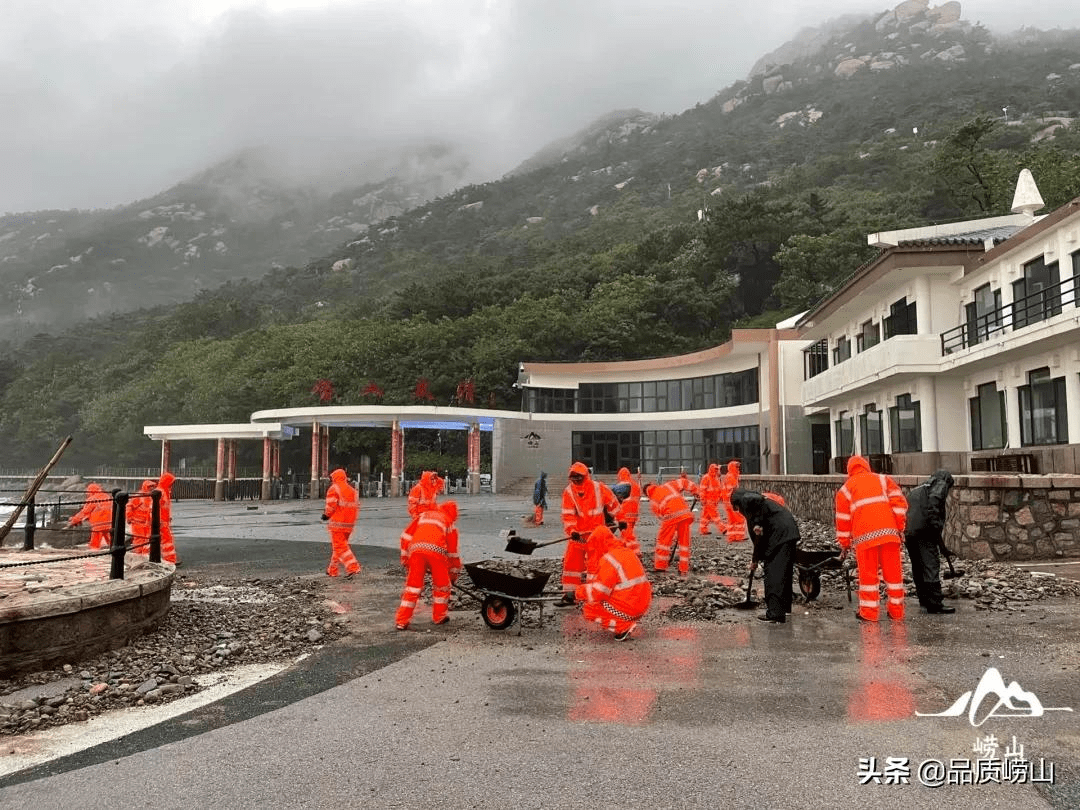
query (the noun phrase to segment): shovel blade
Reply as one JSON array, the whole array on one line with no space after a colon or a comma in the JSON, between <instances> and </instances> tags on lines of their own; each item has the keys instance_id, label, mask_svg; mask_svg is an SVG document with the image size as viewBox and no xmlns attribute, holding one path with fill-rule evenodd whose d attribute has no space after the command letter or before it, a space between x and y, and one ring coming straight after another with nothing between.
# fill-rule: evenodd
<instances>
[{"instance_id":1,"label":"shovel blade","mask_svg":"<svg viewBox=\"0 0 1080 810\"><path fill-rule=\"evenodd\" d=\"M525 555L531 555L537 546L536 542L517 537L509 537L505 551L507 552Z\"/></svg>"}]
</instances>

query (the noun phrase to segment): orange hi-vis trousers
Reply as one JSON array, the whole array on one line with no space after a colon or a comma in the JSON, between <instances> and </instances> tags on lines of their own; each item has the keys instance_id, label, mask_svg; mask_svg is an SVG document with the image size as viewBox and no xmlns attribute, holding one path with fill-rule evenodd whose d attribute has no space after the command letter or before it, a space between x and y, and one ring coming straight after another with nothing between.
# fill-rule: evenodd
<instances>
[{"instance_id":1,"label":"orange hi-vis trousers","mask_svg":"<svg viewBox=\"0 0 1080 810\"><path fill-rule=\"evenodd\" d=\"M352 530L342 530L330 529L330 534L332 550L332 555L326 573L333 578L339 575L338 567L344 568L346 574L354 574L360 571L361 567L354 555L349 544L349 538ZM162 556L165 560L164 541L162 547Z\"/></svg>"},{"instance_id":2,"label":"orange hi-vis trousers","mask_svg":"<svg viewBox=\"0 0 1080 810\"><path fill-rule=\"evenodd\" d=\"M692 513L684 513L665 520L662 517L654 552L654 568L660 571L668 569L673 546L677 543L679 552L678 569L681 574L689 574L690 550L690 535L694 517Z\"/></svg>"},{"instance_id":3,"label":"orange hi-vis trousers","mask_svg":"<svg viewBox=\"0 0 1080 810\"><path fill-rule=\"evenodd\" d=\"M719 509L719 501L710 501L702 500L702 513L700 518L699 533L703 535L709 533L709 528L710 524L715 524L719 533L724 533L728 528L720 518Z\"/></svg>"},{"instance_id":4,"label":"orange hi-vis trousers","mask_svg":"<svg viewBox=\"0 0 1080 810\"><path fill-rule=\"evenodd\" d=\"M399 606L395 616L395 623L399 626L408 626L414 614L418 600L423 588L426 573L430 570L432 582L433 594L432 621L437 624L447 616L451 589L451 582L449 570L449 559L446 553L413 547L409 553L406 581Z\"/></svg>"},{"instance_id":5,"label":"orange hi-vis trousers","mask_svg":"<svg viewBox=\"0 0 1080 810\"><path fill-rule=\"evenodd\" d=\"M636 516L632 518L622 518L626 525L626 528L620 530L620 536L625 542L628 548L636 554L641 556L641 547L636 535L635 527L638 520Z\"/></svg>"},{"instance_id":6,"label":"orange hi-vis trousers","mask_svg":"<svg viewBox=\"0 0 1080 810\"><path fill-rule=\"evenodd\" d=\"M869 547L856 545L855 550L859 583L859 615L870 621L877 621L879 617L879 570L885 582L887 595L886 608L890 618L897 621L904 620L905 589L903 584L902 563L899 542L887 542Z\"/></svg>"},{"instance_id":7,"label":"orange hi-vis trousers","mask_svg":"<svg viewBox=\"0 0 1080 810\"><path fill-rule=\"evenodd\" d=\"M543 520L544 508L540 505L536 505L534 508L534 525L543 525Z\"/></svg>"},{"instance_id":8,"label":"orange hi-vis trousers","mask_svg":"<svg viewBox=\"0 0 1080 810\"><path fill-rule=\"evenodd\" d=\"M581 533L581 540L576 541L571 538L567 543L563 558L563 569L561 577L561 585L564 593L573 593L577 586L583 583L586 578L586 563L588 531Z\"/></svg>"},{"instance_id":9,"label":"orange hi-vis trousers","mask_svg":"<svg viewBox=\"0 0 1080 810\"><path fill-rule=\"evenodd\" d=\"M734 510L731 506L729 501L725 500L724 505L725 505L727 520L727 528L726 533L728 542L744 542L747 538L747 534L745 517Z\"/></svg>"}]
</instances>

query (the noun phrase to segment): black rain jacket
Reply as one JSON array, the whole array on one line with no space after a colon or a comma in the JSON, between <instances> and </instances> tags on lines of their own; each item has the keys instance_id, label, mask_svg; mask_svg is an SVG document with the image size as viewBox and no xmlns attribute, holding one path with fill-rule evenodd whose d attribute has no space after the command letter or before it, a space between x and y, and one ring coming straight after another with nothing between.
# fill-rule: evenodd
<instances>
[{"instance_id":1,"label":"black rain jacket","mask_svg":"<svg viewBox=\"0 0 1080 810\"><path fill-rule=\"evenodd\" d=\"M940 535L945 525L947 497L954 483L952 475L947 471L942 469L933 473L928 480L912 489L907 495L908 507L905 534L909 536L916 535L930 530Z\"/></svg>"}]
</instances>

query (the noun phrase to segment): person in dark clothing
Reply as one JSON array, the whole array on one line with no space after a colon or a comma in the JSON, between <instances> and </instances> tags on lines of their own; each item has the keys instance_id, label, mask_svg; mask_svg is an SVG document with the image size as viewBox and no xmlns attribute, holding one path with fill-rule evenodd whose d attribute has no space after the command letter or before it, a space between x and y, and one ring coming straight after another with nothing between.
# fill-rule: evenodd
<instances>
[{"instance_id":1,"label":"person in dark clothing","mask_svg":"<svg viewBox=\"0 0 1080 810\"><path fill-rule=\"evenodd\" d=\"M799 530L792 514L785 506L756 492L736 487L730 495L730 505L745 518L748 531L753 543L753 554L750 571L755 570L760 562L764 565L764 582L766 613L759 616L759 620L783 624L792 607L792 580L795 562L795 551L800 538Z\"/></svg>"},{"instance_id":2,"label":"person in dark clothing","mask_svg":"<svg viewBox=\"0 0 1080 810\"><path fill-rule=\"evenodd\" d=\"M543 525L543 517L544 511L547 507L547 503L546 499L547 491L546 472L541 471L539 478L535 481L533 493L534 515L534 525Z\"/></svg>"},{"instance_id":3,"label":"person in dark clothing","mask_svg":"<svg viewBox=\"0 0 1080 810\"><path fill-rule=\"evenodd\" d=\"M908 509L905 530L905 543L911 563L912 575L919 602L929 614L955 614L955 607L944 607L940 576L940 563L939 550L951 557L952 552L945 546L942 535L945 523L947 497L954 483L952 475L947 470L938 470L925 482L912 489L908 495Z\"/></svg>"}]
</instances>

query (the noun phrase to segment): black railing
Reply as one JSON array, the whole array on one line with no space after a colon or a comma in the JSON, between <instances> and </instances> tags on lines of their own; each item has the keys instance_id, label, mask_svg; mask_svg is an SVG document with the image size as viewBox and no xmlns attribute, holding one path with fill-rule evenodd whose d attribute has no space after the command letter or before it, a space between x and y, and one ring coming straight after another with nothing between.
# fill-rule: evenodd
<instances>
[{"instance_id":1,"label":"black railing","mask_svg":"<svg viewBox=\"0 0 1080 810\"><path fill-rule=\"evenodd\" d=\"M1014 331L1042 322L1060 314L1066 305L1080 306L1077 288L1080 284L1080 278L1075 277L1065 279L1050 287L1037 291L968 321L941 334L941 350L943 356L986 341L997 334L1010 328Z\"/></svg>"},{"instance_id":2,"label":"black railing","mask_svg":"<svg viewBox=\"0 0 1080 810\"><path fill-rule=\"evenodd\" d=\"M1013 453L998 456L970 457L970 468L972 472L1011 472L1029 474L1035 474L1037 470L1036 457L1032 454Z\"/></svg>"},{"instance_id":3,"label":"black railing","mask_svg":"<svg viewBox=\"0 0 1080 810\"><path fill-rule=\"evenodd\" d=\"M891 455L887 454L870 454L864 456L869 464L872 472L883 474L893 474L893 461ZM834 472L838 474L847 474L847 464L850 456L841 456L832 458Z\"/></svg>"}]
</instances>

